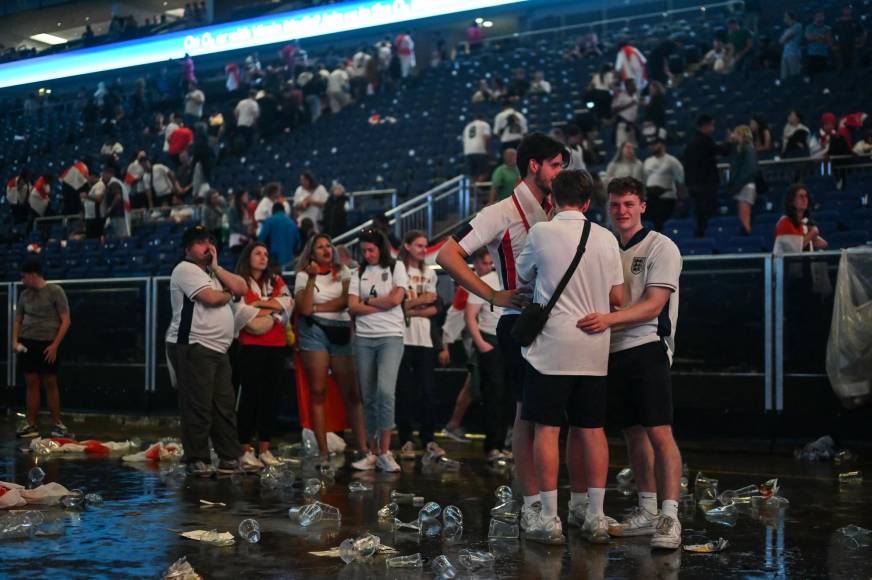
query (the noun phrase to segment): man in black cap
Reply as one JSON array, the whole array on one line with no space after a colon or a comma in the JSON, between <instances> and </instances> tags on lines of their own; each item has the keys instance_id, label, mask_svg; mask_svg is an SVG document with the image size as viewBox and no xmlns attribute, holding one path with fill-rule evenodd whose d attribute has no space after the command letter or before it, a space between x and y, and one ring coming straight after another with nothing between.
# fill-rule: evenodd
<instances>
[{"instance_id":1,"label":"man in black cap","mask_svg":"<svg viewBox=\"0 0 872 580\"><path fill-rule=\"evenodd\" d=\"M234 316L230 303L234 296L243 296L247 289L245 281L239 276L224 269L218 265L216 248L211 233L199 224L188 229L183 236L185 257L173 270L170 283L173 318L166 335L167 353L171 373L178 388L184 461L189 475L212 476L209 442L210 438L219 458L218 473L235 473L238 469L239 446L235 416L235 396L231 378L231 367L227 353L234 335Z\"/></svg>"}]
</instances>

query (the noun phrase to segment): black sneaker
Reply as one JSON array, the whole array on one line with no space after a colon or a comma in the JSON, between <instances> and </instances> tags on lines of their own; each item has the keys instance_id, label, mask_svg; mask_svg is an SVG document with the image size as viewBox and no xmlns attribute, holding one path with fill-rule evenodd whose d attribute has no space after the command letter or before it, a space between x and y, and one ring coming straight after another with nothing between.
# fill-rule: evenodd
<instances>
[{"instance_id":1,"label":"black sneaker","mask_svg":"<svg viewBox=\"0 0 872 580\"><path fill-rule=\"evenodd\" d=\"M235 474L240 472L239 462L236 460L220 460L217 467L217 473L219 474L230 475Z\"/></svg>"},{"instance_id":2,"label":"black sneaker","mask_svg":"<svg viewBox=\"0 0 872 580\"><path fill-rule=\"evenodd\" d=\"M56 438L73 438L66 426L62 423L58 423L53 426L51 430L51 437Z\"/></svg>"},{"instance_id":3,"label":"black sneaker","mask_svg":"<svg viewBox=\"0 0 872 580\"><path fill-rule=\"evenodd\" d=\"M21 438L32 438L39 437L39 433L36 427L27 423L23 423L19 428L16 433L16 437Z\"/></svg>"},{"instance_id":4,"label":"black sneaker","mask_svg":"<svg viewBox=\"0 0 872 580\"><path fill-rule=\"evenodd\" d=\"M210 477L213 475L214 471L211 465L209 465L202 461L194 461L186 465L186 474L201 477Z\"/></svg>"}]
</instances>

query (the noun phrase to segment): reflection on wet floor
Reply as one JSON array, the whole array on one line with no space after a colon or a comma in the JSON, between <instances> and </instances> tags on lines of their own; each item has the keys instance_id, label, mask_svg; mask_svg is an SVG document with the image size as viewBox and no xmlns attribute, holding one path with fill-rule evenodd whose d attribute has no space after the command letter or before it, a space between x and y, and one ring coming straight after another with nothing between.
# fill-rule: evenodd
<instances>
[{"instance_id":1,"label":"reflection on wet floor","mask_svg":"<svg viewBox=\"0 0 872 580\"><path fill-rule=\"evenodd\" d=\"M12 421L4 418L0 425L0 480L24 483L36 461L45 472L45 481L103 494L104 504L80 511L40 508L57 535L0 541L0 577L27 578L159 577L172 563L183 556L206 578L298 577L303 578L433 578L429 563L444 553L464 577L471 577L458 564L458 556L464 547L489 551L497 557L492 571L476 571L475 578L713 578L718 577L869 578L872 574L872 546L848 540L836 530L850 524L872 529L871 483L838 484L838 473L846 469L827 463L800 463L787 455L744 454L708 451L685 451L692 481L698 470L719 481L721 491L778 477L783 495L791 502L786 509L766 510L743 506L735 518L727 522L709 520L689 501L681 509L685 543L703 543L723 537L730 543L720 554L650 551L647 538L621 539L604 546L586 543L574 529L567 528L567 546L551 547L515 540L487 542L487 530L496 487L510 482L508 470L487 468L477 444L443 443L450 456L463 462L458 472L406 461L401 474L352 473L345 458L334 458L335 476L327 476L318 500L340 508L342 523L302 527L288 520L288 508L306 502L298 485L295 489L267 489L257 476L243 475L210 479L182 478L162 465L125 465L116 457L53 456L48 460L20 452ZM444 505L457 505L463 512L463 535L459 538L427 538L380 521L376 512L390 501L391 490L413 492ZM387 569L383 556L346 565L338 558L313 556L310 552L327 550L369 530L402 555L422 554L423 569ZM256 545L239 540L232 546L218 547L180 537L177 532L201 529L236 532L240 522L248 517L258 520L263 537ZM618 517L635 504L635 496L619 492L614 477L625 457L622 447L613 446L606 512ZM403 503L397 516L403 523L416 519L419 507ZM863 452L851 469L872 472L869 451ZM348 493L351 480L370 484L373 491ZM566 476L561 474L561 514L569 497ZM226 503L226 507L201 508L201 500ZM113 434L96 431L87 435L108 438ZM318 477L314 470L303 475Z\"/></svg>"}]
</instances>

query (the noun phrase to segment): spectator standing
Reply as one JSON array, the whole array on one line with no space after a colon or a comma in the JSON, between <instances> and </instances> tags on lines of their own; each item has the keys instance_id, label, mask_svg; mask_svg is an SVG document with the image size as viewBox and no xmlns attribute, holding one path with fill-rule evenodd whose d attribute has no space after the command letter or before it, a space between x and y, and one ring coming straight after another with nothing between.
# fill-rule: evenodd
<instances>
[{"instance_id":1,"label":"spectator standing","mask_svg":"<svg viewBox=\"0 0 872 580\"><path fill-rule=\"evenodd\" d=\"M532 94L550 94L552 91L551 83L544 79L544 71L536 71L532 82L528 91Z\"/></svg>"},{"instance_id":2,"label":"spectator standing","mask_svg":"<svg viewBox=\"0 0 872 580\"><path fill-rule=\"evenodd\" d=\"M337 113L350 103L350 78L348 73L343 66L339 65L329 75L326 92L327 96L328 104L332 113Z\"/></svg>"},{"instance_id":3,"label":"spectator standing","mask_svg":"<svg viewBox=\"0 0 872 580\"><path fill-rule=\"evenodd\" d=\"M480 79L477 91L473 94L472 99L472 103L477 104L475 103L489 102L493 100L493 94L488 84L486 79Z\"/></svg>"},{"instance_id":4,"label":"spectator standing","mask_svg":"<svg viewBox=\"0 0 872 580\"><path fill-rule=\"evenodd\" d=\"M127 167L124 179L124 183L128 186L130 193L130 202L132 208L140 208L147 207L150 211L154 206L154 201L152 196L150 166L145 151L139 151L136 157Z\"/></svg>"},{"instance_id":5,"label":"spectator standing","mask_svg":"<svg viewBox=\"0 0 872 580\"><path fill-rule=\"evenodd\" d=\"M26 383L26 420L17 431L17 438L38 438L38 413L40 405L40 389L44 387L53 425L50 437L69 437L68 432L60 417L60 399L57 376L60 364L59 348L71 324L69 304L62 288L55 284L49 284L44 280L41 263L32 257L21 265L21 281L24 288L18 299L12 331L12 344Z\"/></svg>"},{"instance_id":6,"label":"spectator standing","mask_svg":"<svg viewBox=\"0 0 872 580\"><path fill-rule=\"evenodd\" d=\"M640 101L636 85L633 79L627 79L624 83L624 90L616 92L612 100L611 113L616 117L615 130L615 143L625 143L629 142L638 145L638 131L637 126L639 106Z\"/></svg>"},{"instance_id":7,"label":"spectator standing","mask_svg":"<svg viewBox=\"0 0 872 580\"><path fill-rule=\"evenodd\" d=\"M641 160L636 157L636 146L632 143L627 142L621 145L611 162L607 165L606 180L606 187L610 180L623 177L631 177L643 182L645 181L644 170L644 166Z\"/></svg>"},{"instance_id":8,"label":"spectator standing","mask_svg":"<svg viewBox=\"0 0 872 580\"><path fill-rule=\"evenodd\" d=\"M285 213L290 215L290 205L286 200L282 194L282 188L280 182L272 182L263 187L263 195L256 207L253 215L255 222L259 225L271 216L274 204L278 202L282 203L285 208Z\"/></svg>"},{"instance_id":9,"label":"spectator standing","mask_svg":"<svg viewBox=\"0 0 872 580\"><path fill-rule=\"evenodd\" d=\"M512 148L506 148L502 153L503 163L496 168L491 177L491 187L488 201L488 205L509 197L517 184L520 180L520 173L517 166L517 151Z\"/></svg>"},{"instance_id":10,"label":"spectator standing","mask_svg":"<svg viewBox=\"0 0 872 580\"><path fill-rule=\"evenodd\" d=\"M280 464L270 451L271 438L274 434L279 391L284 370L287 345L285 327L294 306L290 293L281 276L270 274L268 248L262 243L250 243L242 250L235 272L248 284L243 303L258 310L258 315L266 320L265 324L256 331L248 325L240 330L238 357L240 384L238 396L238 436L241 446L240 467L244 470L252 470ZM251 442L256 434L258 445L256 458Z\"/></svg>"},{"instance_id":11,"label":"spectator standing","mask_svg":"<svg viewBox=\"0 0 872 580\"><path fill-rule=\"evenodd\" d=\"M794 184L789 190L785 200L785 215L781 217L775 227L775 238L773 253L793 253L827 249L828 243L821 236L818 228L811 215L812 200L807 188L801 184Z\"/></svg>"},{"instance_id":12,"label":"spectator standing","mask_svg":"<svg viewBox=\"0 0 872 580\"><path fill-rule=\"evenodd\" d=\"M620 47L616 57L614 68L620 81L633 80L638 90L644 90L647 82L647 60L643 54L628 41L625 41Z\"/></svg>"},{"instance_id":13,"label":"spectator standing","mask_svg":"<svg viewBox=\"0 0 872 580\"><path fill-rule=\"evenodd\" d=\"M773 149L772 134L765 119L762 115L753 115L749 123L749 126L752 132L755 148L759 154L765 154Z\"/></svg>"},{"instance_id":14,"label":"spectator standing","mask_svg":"<svg viewBox=\"0 0 872 580\"><path fill-rule=\"evenodd\" d=\"M356 274L352 276L349 291L349 313L355 317L356 341L355 345L359 382L363 400L366 429L370 440L370 453L351 465L356 470L379 470L398 473L401 469L389 451L395 416L395 391L399 367L403 356L405 327L402 305L408 285L408 279L404 263L391 259L386 237L381 232L367 229L361 232L359 238L360 249L364 260Z\"/></svg>"},{"instance_id":15,"label":"spectator standing","mask_svg":"<svg viewBox=\"0 0 872 580\"><path fill-rule=\"evenodd\" d=\"M115 169L108 165L103 168L100 179L96 181L87 194L83 194L82 199L86 229L86 237L92 239L102 237L106 220L108 205L118 193L122 186L122 182L115 177Z\"/></svg>"},{"instance_id":16,"label":"spectator standing","mask_svg":"<svg viewBox=\"0 0 872 580\"><path fill-rule=\"evenodd\" d=\"M557 511L557 478L559 470L559 433L565 416L570 426L567 453L572 493L569 523L581 526L582 535L591 542L608 541L608 521L603 511L608 461L608 445L603 428L606 415L606 381L610 331L589 335L578 330L576 323L592 312L607 312L623 304L624 282L618 245L615 236L605 228L589 222L584 213L588 208L594 184L587 171L563 171L552 181L552 194L558 209L554 219L531 227L523 250L518 259L518 279L535 284L533 302L547 304L563 277L572 272L543 329L529 346L522 349L527 365L521 417L535 425L534 454L541 507L540 516L524 531L525 540L552 544L566 543ZM586 248L579 263L574 259L577 252L565 251L575 247Z\"/></svg>"},{"instance_id":17,"label":"spectator standing","mask_svg":"<svg viewBox=\"0 0 872 580\"><path fill-rule=\"evenodd\" d=\"M118 179L114 178L106 185L106 195L104 199L105 207L102 214L109 218L110 231L112 236L117 239L122 239L130 237L131 233L129 213L130 215L130 210L129 191L126 185Z\"/></svg>"},{"instance_id":18,"label":"spectator standing","mask_svg":"<svg viewBox=\"0 0 872 580\"><path fill-rule=\"evenodd\" d=\"M6 185L6 197L11 209L14 223L19 225L27 222L29 213L29 197L32 186L32 176L29 170L23 169L19 174L8 181Z\"/></svg>"},{"instance_id":19,"label":"spectator standing","mask_svg":"<svg viewBox=\"0 0 872 580\"><path fill-rule=\"evenodd\" d=\"M194 135L190 128L186 127L183 121L179 126L169 137L169 147L167 153L177 169L182 163L181 157L183 153L187 152L188 148L194 141Z\"/></svg>"},{"instance_id":20,"label":"spectator standing","mask_svg":"<svg viewBox=\"0 0 872 580\"><path fill-rule=\"evenodd\" d=\"M199 224L188 229L183 236L185 258L173 270L170 281L170 293L173 317L166 335L167 359L178 389L181 420L181 435L184 452L183 462L189 475L212 476L210 440L219 458L217 472L231 474L238 471L238 454L240 447L237 434L235 407L236 399L231 379L232 372L228 353L234 334L234 316L230 303L234 296L242 296L248 291L245 279L218 266L218 254L208 231Z\"/></svg>"},{"instance_id":21,"label":"spectator standing","mask_svg":"<svg viewBox=\"0 0 872 580\"><path fill-rule=\"evenodd\" d=\"M114 168L116 175L121 174L121 156L124 152L124 148L114 135L111 134L106 136L104 143L100 150L100 155L102 163L111 165Z\"/></svg>"},{"instance_id":22,"label":"spectator standing","mask_svg":"<svg viewBox=\"0 0 872 580\"><path fill-rule=\"evenodd\" d=\"M806 27L805 32L805 37L807 44L807 60L808 72L812 75L818 74L826 71L829 66L829 62L830 50L833 43L832 32L831 28L825 24L825 15L821 10L814 14L813 22Z\"/></svg>"},{"instance_id":23,"label":"spectator standing","mask_svg":"<svg viewBox=\"0 0 872 580\"><path fill-rule=\"evenodd\" d=\"M736 152L730 170L730 181L727 187L737 202L737 209L742 235L750 235L752 230L751 221L751 212L757 197L756 179L758 172L757 154L753 142L753 136L750 128L744 124L734 130L730 136L730 141L736 145Z\"/></svg>"},{"instance_id":24,"label":"spectator standing","mask_svg":"<svg viewBox=\"0 0 872 580\"><path fill-rule=\"evenodd\" d=\"M330 195L325 204L323 210L323 231L333 238L347 231L347 208L349 204L350 198L346 191L345 187L336 180L331 184Z\"/></svg>"},{"instance_id":25,"label":"spectator standing","mask_svg":"<svg viewBox=\"0 0 872 580\"><path fill-rule=\"evenodd\" d=\"M296 224L288 217L284 204L276 201L273 206L271 217L262 222L258 236L258 240L269 247L269 254L280 271L290 264L300 248L300 232Z\"/></svg>"},{"instance_id":26,"label":"spectator standing","mask_svg":"<svg viewBox=\"0 0 872 580\"><path fill-rule=\"evenodd\" d=\"M154 194L156 205L160 206L176 193L181 193L182 188L172 170L166 165L159 163L151 164L147 158L144 162L143 168L148 172L144 178L150 181L151 188Z\"/></svg>"},{"instance_id":27,"label":"spectator standing","mask_svg":"<svg viewBox=\"0 0 872 580\"><path fill-rule=\"evenodd\" d=\"M659 82L664 85L669 83L674 76L670 69L670 59L677 54L680 49L682 44L677 36L671 36L658 44L648 55L647 77L644 81L651 80ZM636 84L641 89L645 86L641 83Z\"/></svg>"},{"instance_id":28,"label":"spectator standing","mask_svg":"<svg viewBox=\"0 0 872 580\"><path fill-rule=\"evenodd\" d=\"M357 275L341 264L339 255L329 236L318 233L307 243L297 263L294 292L298 317L296 324L297 340L303 369L306 374L310 398L312 429L321 452L328 450L325 409L328 375L330 371L342 394L347 416L361 454L365 457L372 454L367 439L360 391L355 370L351 337L351 318L348 311L348 294L351 277Z\"/></svg>"},{"instance_id":29,"label":"spectator standing","mask_svg":"<svg viewBox=\"0 0 872 580\"><path fill-rule=\"evenodd\" d=\"M643 165L643 169L646 177L647 201L646 215L653 222L655 231L661 231L666 221L671 217L678 199L679 190L684 184L684 168L679 160L666 152L665 129L660 129L652 144L652 156L646 159Z\"/></svg>"},{"instance_id":30,"label":"spectator standing","mask_svg":"<svg viewBox=\"0 0 872 580\"><path fill-rule=\"evenodd\" d=\"M201 211L201 223L212 236L219 251L224 247L224 241L222 238L223 224L227 209L225 200L217 190L210 190L206 198L206 202Z\"/></svg>"},{"instance_id":31,"label":"spectator standing","mask_svg":"<svg viewBox=\"0 0 872 580\"><path fill-rule=\"evenodd\" d=\"M715 129L715 120L711 115L703 114L697 119L695 132L684 151L682 164L685 169L686 182L690 197L695 200L697 224L696 233L698 238L704 237L707 224L710 217L716 212L718 200L718 192L720 181L719 172L717 166L717 157L729 154L729 150L726 146L716 143L713 137Z\"/></svg>"},{"instance_id":32,"label":"spectator standing","mask_svg":"<svg viewBox=\"0 0 872 580\"><path fill-rule=\"evenodd\" d=\"M194 62L190 55L186 53L182 62L182 86L187 86L191 83L196 83L197 79L195 73L195 67Z\"/></svg>"},{"instance_id":33,"label":"spectator standing","mask_svg":"<svg viewBox=\"0 0 872 580\"><path fill-rule=\"evenodd\" d=\"M372 217L372 227L382 233L387 239L391 249L398 251L401 245L399 238L395 235L393 227L390 223L390 221L384 213L379 213Z\"/></svg>"},{"instance_id":34,"label":"spectator standing","mask_svg":"<svg viewBox=\"0 0 872 580\"><path fill-rule=\"evenodd\" d=\"M531 88L531 84L526 75L526 71L522 68L516 68L513 72L513 76L508 86L507 97L514 101L524 98Z\"/></svg>"},{"instance_id":35,"label":"spectator standing","mask_svg":"<svg viewBox=\"0 0 872 580\"><path fill-rule=\"evenodd\" d=\"M649 85L649 93L644 112L644 119L646 123L650 123L658 129L666 127L666 91L664 86L658 81L652 81Z\"/></svg>"},{"instance_id":36,"label":"spectator standing","mask_svg":"<svg viewBox=\"0 0 872 580\"><path fill-rule=\"evenodd\" d=\"M791 110L788 114L786 123L782 133L782 155L785 157L804 157L809 155L809 142L811 134L809 128L802 123L802 116L800 112L796 110Z\"/></svg>"},{"instance_id":37,"label":"spectator standing","mask_svg":"<svg viewBox=\"0 0 872 580\"><path fill-rule=\"evenodd\" d=\"M752 58L751 53L753 49L753 38L751 33L740 25L737 19L733 18L728 21L728 46L731 58L733 72L741 72L746 70Z\"/></svg>"},{"instance_id":38,"label":"spectator standing","mask_svg":"<svg viewBox=\"0 0 872 580\"><path fill-rule=\"evenodd\" d=\"M493 134L497 136L500 140L501 146L501 151L510 148L517 149L521 141L528 131L528 126L526 117L520 112L514 109L509 99L504 99L502 105L501 111L495 116L493 127Z\"/></svg>"},{"instance_id":39,"label":"spectator standing","mask_svg":"<svg viewBox=\"0 0 872 580\"><path fill-rule=\"evenodd\" d=\"M801 44L803 28L801 23L797 20L795 14L790 11L786 11L783 20L785 25L785 29L778 41L782 46L781 69L781 79L784 80L790 77L799 75L801 71Z\"/></svg>"},{"instance_id":40,"label":"spectator standing","mask_svg":"<svg viewBox=\"0 0 872 580\"><path fill-rule=\"evenodd\" d=\"M51 197L51 185L54 181L54 176L50 174L37 178L30 191L28 198L29 212L31 220L42 217L45 217L48 211Z\"/></svg>"},{"instance_id":41,"label":"spectator standing","mask_svg":"<svg viewBox=\"0 0 872 580\"><path fill-rule=\"evenodd\" d=\"M171 117L169 123L165 126L164 131L164 140L163 151L168 153L170 145L170 136L180 127L182 123L182 119L180 115L175 112Z\"/></svg>"},{"instance_id":42,"label":"spectator standing","mask_svg":"<svg viewBox=\"0 0 872 580\"><path fill-rule=\"evenodd\" d=\"M859 23L854 20L852 5L847 5L842 7L841 15L834 25L833 32L840 56L840 64L842 71L854 65L856 49L865 39L865 32Z\"/></svg>"},{"instance_id":43,"label":"spectator standing","mask_svg":"<svg viewBox=\"0 0 872 580\"><path fill-rule=\"evenodd\" d=\"M248 191L238 191L233 194L232 201L227 213L228 217L230 234L229 235L229 246L231 250L243 247L249 243L255 236L255 223L253 213L249 206L250 200Z\"/></svg>"},{"instance_id":44,"label":"spectator standing","mask_svg":"<svg viewBox=\"0 0 872 580\"><path fill-rule=\"evenodd\" d=\"M731 70L731 63L729 51L720 38L715 38L712 45L712 49L707 53L703 59L702 65L711 67L712 71L721 74L728 74Z\"/></svg>"},{"instance_id":45,"label":"spectator standing","mask_svg":"<svg viewBox=\"0 0 872 580\"><path fill-rule=\"evenodd\" d=\"M426 452L436 458L445 454L435 440L434 418L431 410L437 405L434 371L436 358L431 332L431 319L438 314L438 300L435 271L425 263L428 241L425 232L413 230L405 234L399 258L406 268L408 283L403 307L406 321L403 355L396 387L396 419L402 459L415 459L415 445L412 440L412 428L414 423L418 423L420 441Z\"/></svg>"},{"instance_id":46,"label":"spectator standing","mask_svg":"<svg viewBox=\"0 0 872 580\"><path fill-rule=\"evenodd\" d=\"M416 65L415 52L415 47L414 42L409 31L405 31L396 37L395 42L396 53L399 58L402 78L407 78Z\"/></svg>"},{"instance_id":47,"label":"spectator standing","mask_svg":"<svg viewBox=\"0 0 872 580\"><path fill-rule=\"evenodd\" d=\"M476 21L473 21L466 31L466 41L469 52L474 52L480 50L483 45L483 30Z\"/></svg>"},{"instance_id":48,"label":"spectator standing","mask_svg":"<svg viewBox=\"0 0 872 580\"><path fill-rule=\"evenodd\" d=\"M255 99L257 92L251 91L248 97L240 101L237 105L234 110L238 132L241 137L244 144L243 150L247 149L253 141L260 113L260 107Z\"/></svg>"},{"instance_id":49,"label":"spectator standing","mask_svg":"<svg viewBox=\"0 0 872 580\"><path fill-rule=\"evenodd\" d=\"M477 113L472 121L464 127L462 137L464 154L467 167L467 173L473 184L486 181L489 168L489 157L488 153L492 134L490 125L485 122L481 113Z\"/></svg>"},{"instance_id":50,"label":"spectator standing","mask_svg":"<svg viewBox=\"0 0 872 580\"><path fill-rule=\"evenodd\" d=\"M607 64L603 64L600 70L592 76L591 81L587 88L587 92L586 97L589 102L588 107L591 108L591 103L594 112L600 120L609 119L611 114L612 88L614 84L615 72L611 65Z\"/></svg>"},{"instance_id":51,"label":"spectator standing","mask_svg":"<svg viewBox=\"0 0 872 580\"><path fill-rule=\"evenodd\" d=\"M232 96L238 95L241 85L241 78L238 65L234 63L228 63L225 67L225 87L228 93Z\"/></svg>"},{"instance_id":52,"label":"spectator standing","mask_svg":"<svg viewBox=\"0 0 872 580\"><path fill-rule=\"evenodd\" d=\"M295 191L293 201L293 207L297 214L298 224L302 224L302 220L307 219L311 220L315 232L319 231L320 225L322 220L323 208L327 201L329 196L324 186L318 183L313 173L309 171L304 171L300 176L299 181L299 185Z\"/></svg>"},{"instance_id":53,"label":"spectator standing","mask_svg":"<svg viewBox=\"0 0 872 580\"><path fill-rule=\"evenodd\" d=\"M89 180L90 176L88 165L84 160L76 160L73 164L68 167L61 173L60 177L62 189L62 213L66 215L79 214L82 210L82 206L80 196L90 188Z\"/></svg>"},{"instance_id":54,"label":"spectator standing","mask_svg":"<svg viewBox=\"0 0 872 580\"><path fill-rule=\"evenodd\" d=\"M206 100L205 95L196 83L188 83L188 90L184 100L184 105L185 121L186 125L193 127L196 123L202 119L204 106Z\"/></svg>"}]
</instances>

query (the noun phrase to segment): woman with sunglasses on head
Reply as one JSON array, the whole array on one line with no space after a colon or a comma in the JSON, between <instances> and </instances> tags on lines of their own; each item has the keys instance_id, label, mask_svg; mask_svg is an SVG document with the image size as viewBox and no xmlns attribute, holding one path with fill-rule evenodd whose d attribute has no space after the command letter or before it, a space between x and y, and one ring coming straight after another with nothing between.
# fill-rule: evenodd
<instances>
[{"instance_id":1,"label":"woman with sunglasses on head","mask_svg":"<svg viewBox=\"0 0 872 580\"><path fill-rule=\"evenodd\" d=\"M339 255L327 234L316 234L307 243L298 260L294 289L298 317L296 329L301 359L309 387L312 428L322 456L328 452L325 408L329 370L341 391L347 416L361 452L366 455L369 451L365 433L363 411L352 354L351 331L351 320L348 310L348 295L351 273L339 260Z\"/></svg>"},{"instance_id":2,"label":"woman with sunglasses on head","mask_svg":"<svg viewBox=\"0 0 872 580\"><path fill-rule=\"evenodd\" d=\"M359 236L359 246L363 261L357 274L352 276L349 291L349 311L355 318L355 347L360 388L363 398L365 421L372 451L352 465L356 470L402 471L389 450L394 422L396 380L404 349L405 321L402 305L408 285L408 278L404 264L391 258L385 234L373 229L364 229Z\"/></svg>"},{"instance_id":3,"label":"woman with sunglasses on head","mask_svg":"<svg viewBox=\"0 0 872 580\"><path fill-rule=\"evenodd\" d=\"M284 370L286 342L285 328L287 319L295 304L281 276L272 274L269 269L269 250L263 243L255 242L247 245L241 252L236 271L245 280L248 287L244 300L246 305L259 309L259 315L248 323L239 333L238 361L241 389L238 397L237 428L242 450L240 466L243 470L254 470L280 463L270 452L270 441L273 434L277 410L279 380ZM256 432L258 436L258 457L255 456L251 441Z\"/></svg>"}]
</instances>

